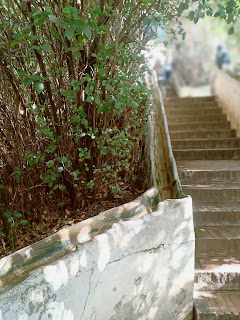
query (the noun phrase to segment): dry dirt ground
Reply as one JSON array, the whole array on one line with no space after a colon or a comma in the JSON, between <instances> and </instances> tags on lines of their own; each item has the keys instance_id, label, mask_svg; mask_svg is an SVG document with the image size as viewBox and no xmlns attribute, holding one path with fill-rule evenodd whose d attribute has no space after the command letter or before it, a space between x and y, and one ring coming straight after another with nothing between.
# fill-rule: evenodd
<instances>
[{"instance_id":1,"label":"dry dirt ground","mask_svg":"<svg viewBox=\"0 0 240 320\"><path fill-rule=\"evenodd\" d=\"M81 210L76 210L76 212L65 209L63 212L59 213L59 211L47 212L43 212L42 218L39 223L34 223L23 226L14 231L13 237L6 239L0 234L1 245L0 246L0 258L10 254L22 248L30 245L45 238L50 235L58 231L62 228L82 221L89 218L93 217L99 213L118 206L131 201L135 199L139 196L146 190L141 186L139 185L134 187L128 187L115 197L106 197L97 201L91 205Z\"/></svg>"}]
</instances>

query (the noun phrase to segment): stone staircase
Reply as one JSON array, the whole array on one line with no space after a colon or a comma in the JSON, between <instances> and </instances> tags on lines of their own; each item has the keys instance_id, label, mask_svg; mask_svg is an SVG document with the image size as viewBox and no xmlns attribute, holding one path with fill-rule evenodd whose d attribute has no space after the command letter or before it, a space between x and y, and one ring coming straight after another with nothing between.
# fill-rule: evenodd
<instances>
[{"instance_id":1,"label":"stone staircase","mask_svg":"<svg viewBox=\"0 0 240 320\"><path fill-rule=\"evenodd\" d=\"M193 200L194 221L196 240L195 275L194 303L196 320L229 319L240 319L240 139L236 137L235 130L231 129L230 125L214 97L206 97L204 98L173 98L165 99L164 103L168 121L173 150L179 171L179 175L183 186L184 193L192 196Z\"/></svg>"}]
</instances>

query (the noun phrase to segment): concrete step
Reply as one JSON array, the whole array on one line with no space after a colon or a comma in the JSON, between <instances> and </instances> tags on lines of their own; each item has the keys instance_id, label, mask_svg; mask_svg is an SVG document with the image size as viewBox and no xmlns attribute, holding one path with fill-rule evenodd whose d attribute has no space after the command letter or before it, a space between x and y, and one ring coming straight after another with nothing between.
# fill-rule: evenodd
<instances>
[{"instance_id":1,"label":"concrete step","mask_svg":"<svg viewBox=\"0 0 240 320\"><path fill-rule=\"evenodd\" d=\"M194 184L196 183L201 184L205 184L217 182L240 182L240 160L193 160L191 161L178 161L177 163L179 175L182 184Z\"/></svg>"},{"instance_id":2,"label":"concrete step","mask_svg":"<svg viewBox=\"0 0 240 320\"><path fill-rule=\"evenodd\" d=\"M197 148L201 149L216 148L228 148L239 147L240 149L240 138L228 138L224 139L201 139L177 140L173 140L172 143L172 148L176 150L177 149L193 149Z\"/></svg>"},{"instance_id":3,"label":"concrete step","mask_svg":"<svg viewBox=\"0 0 240 320\"><path fill-rule=\"evenodd\" d=\"M184 128L181 129L183 130L175 131L171 131L170 134L171 140L189 139L190 136L191 138L192 139L204 139L225 138L236 137L236 131L233 129L224 129L204 130L184 130Z\"/></svg>"},{"instance_id":4,"label":"concrete step","mask_svg":"<svg viewBox=\"0 0 240 320\"><path fill-rule=\"evenodd\" d=\"M202 291L205 290L209 291L210 290L240 290L240 256L224 256L220 257L214 256L208 256L204 255L195 259L195 282L194 289Z\"/></svg>"},{"instance_id":5,"label":"concrete step","mask_svg":"<svg viewBox=\"0 0 240 320\"><path fill-rule=\"evenodd\" d=\"M214 96L209 96L207 97L184 97L186 98L173 97L165 99L164 98L164 103L167 104L190 104L190 105L198 103L211 102L216 102L216 97Z\"/></svg>"},{"instance_id":6,"label":"concrete step","mask_svg":"<svg viewBox=\"0 0 240 320\"><path fill-rule=\"evenodd\" d=\"M207 122L189 123L168 123L168 127L170 132L173 131L186 131L193 130L191 131L199 130L220 129L218 128L230 129L230 122L228 121L217 121L213 122Z\"/></svg>"},{"instance_id":7,"label":"concrete step","mask_svg":"<svg viewBox=\"0 0 240 320\"><path fill-rule=\"evenodd\" d=\"M183 189L183 191L186 195L190 195L193 199L193 201L239 201L240 199L240 183L222 183L218 182L220 183L202 184L190 184L188 185L184 184L182 185Z\"/></svg>"},{"instance_id":8,"label":"concrete step","mask_svg":"<svg viewBox=\"0 0 240 320\"><path fill-rule=\"evenodd\" d=\"M166 114L167 116L176 115L176 116L180 115L204 115L208 114L209 115L213 115L222 114L222 108L216 106L212 107L207 106L203 108L202 107L194 109L195 108L166 108Z\"/></svg>"},{"instance_id":9,"label":"concrete step","mask_svg":"<svg viewBox=\"0 0 240 320\"><path fill-rule=\"evenodd\" d=\"M208 254L211 255L239 255L240 251L240 226L223 226L225 227L219 226L208 226L206 227L200 227L195 228L195 234L196 256Z\"/></svg>"},{"instance_id":10,"label":"concrete step","mask_svg":"<svg viewBox=\"0 0 240 320\"><path fill-rule=\"evenodd\" d=\"M204 102L200 103L190 104L186 104L180 103L182 104L167 103L169 104L164 103L165 112L167 113L177 111L186 110L186 113L188 113L188 111L193 112L197 112L199 111L201 113L200 109L201 110L206 110L206 111L210 110L215 111L213 110L220 109L220 110L223 108L219 107L219 106L218 102ZM190 111L191 110L193 111Z\"/></svg>"},{"instance_id":11,"label":"concrete step","mask_svg":"<svg viewBox=\"0 0 240 320\"><path fill-rule=\"evenodd\" d=\"M196 227L202 228L210 226L240 226L240 202L218 202L220 201L214 202L211 201L207 202L206 201L198 202L197 201L193 203L193 216L195 228Z\"/></svg>"},{"instance_id":12,"label":"concrete step","mask_svg":"<svg viewBox=\"0 0 240 320\"><path fill-rule=\"evenodd\" d=\"M232 160L239 160L240 158L240 148L217 148L215 149L189 149L175 150L173 149L174 156L177 161L180 160Z\"/></svg>"},{"instance_id":13,"label":"concrete step","mask_svg":"<svg viewBox=\"0 0 240 320\"><path fill-rule=\"evenodd\" d=\"M206 292L196 291L194 294L194 319L197 320L240 320L240 291L230 291L220 292L216 291Z\"/></svg>"},{"instance_id":14,"label":"concrete step","mask_svg":"<svg viewBox=\"0 0 240 320\"><path fill-rule=\"evenodd\" d=\"M202 122L211 122L222 121L226 121L227 119L225 114L212 114L208 115L169 115L167 118L168 122L171 123L185 123Z\"/></svg>"}]
</instances>

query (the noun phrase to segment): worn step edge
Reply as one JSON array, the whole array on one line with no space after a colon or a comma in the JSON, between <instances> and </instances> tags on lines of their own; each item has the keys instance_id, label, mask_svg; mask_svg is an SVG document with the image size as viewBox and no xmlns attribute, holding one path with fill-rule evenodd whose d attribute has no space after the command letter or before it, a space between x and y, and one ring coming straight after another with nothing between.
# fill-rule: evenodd
<instances>
[{"instance_id":1,"label":"worn step edge","mask_svg":"<svg viewBox=\"0 0 240 320\"><path fill-rule=\"evenodd\" d=\"M210 130L208 129L216 130L220 128L229 129L231 129L230 122L228 121L214 121L212 122L196 122L190 123L192 122L182 123L172 123L168 122L168 125L170 132L178 131L182 131L183 128L186 131L190 131L198 129L199 130ZM195 140L197 139L193 139L191 140ZM181 130L178 129L181 128Z\"/></svg>"},{"instance_id":2,"label":"worn step edge","mask_svg":"<svg viewBox=\"0 0 240 320\"><path fill-rule=\"evenodd\" d=\"M232 256L212 257L206 255L204 258L204 256L196 258L195 263L195 289L200 290L240 290L240 257L236 256Z\"/></svg>"},{"instance_id":3,"label":"worn step edge","mask_svg":"<svg viewBox=\"0 0 240 320\"><path fill-rule=\"evenodd\" d=\"M194 290L194 310L195 320L212 320L216 319L220 320L237 319L239 320L240 310L240 291L221 291L223 292L215 291L208 291L210 292L204 291L205 292Z\"/></svg>"},{"instance_id":4,"label":"worn step edge","mask_svg":"<svg viewBox=\"0 0 240 320\"><path fill-rule=\"evenodd\" d=\"M211 107L209 108L201 108L194 110L196 109L190 108L170 108L166 108L166 114L167 116L171 116L174 112L174 115L183 115L183 114L187 116L195 115L199 116L204 115L216 115L223 114L223 112L222 108L216 107Z\"/></svg>"},{"instance_id":5,"label":"worn step edge","mask_svg":"<svg viewBox=\"0 0 240 320\"><path fill-rule=\"evenodd\" d=\"M175 124L174 123L179 124L177 123L198 122L203 122L207 123L216 122L216 120L223 121L227 121L226 115L224 114L220 114L216 115L185 115L179 116L181 115L173 116L168 116L167 118L169 123Z\"/></svg>"}]
</instances>

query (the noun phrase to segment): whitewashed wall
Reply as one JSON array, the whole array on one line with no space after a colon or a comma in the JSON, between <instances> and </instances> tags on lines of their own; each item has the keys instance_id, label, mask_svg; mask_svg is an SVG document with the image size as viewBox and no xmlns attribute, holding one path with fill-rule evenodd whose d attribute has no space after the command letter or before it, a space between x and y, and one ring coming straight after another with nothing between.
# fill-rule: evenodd
<instances>
[{"instance_id":1,"label":"whitewashed wall","mask_svg":"<svg viewBox=\"0 0 240 320\"><path fill-rule=\"evenodd\" d=\"M168 200L158 203L158 191L153 187L137 200L120 207L109 210L97 216L65 229L50 237L34 245L21 250L0 260L0 283L2 292L0 296L0 320L133 320L191 320L193 303L192 299L194 272L194 236L192 216L192 206L190 197L179 200Z\"/></svg>"},{"instance_id":2,"label":"whitewashed wall","mask_svg":"<svg viewBox=\"0 0 240 320\"><path fill-rule=\"evenodd\" d=\"M218 70L213 74L212 79L212 89L213 93L217 96L223 109L223 111L227 116L228 120L232 122L231 123L232 128L236 130L238 138L240 135L240 79L236 80L225 72L220 70Z\"/></svg>"}]
</instances>

